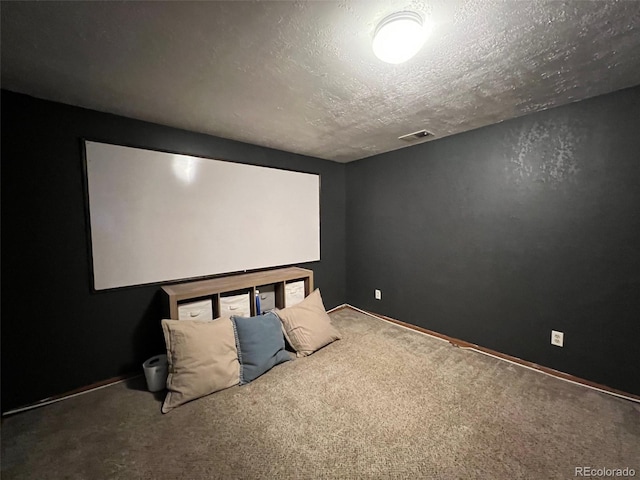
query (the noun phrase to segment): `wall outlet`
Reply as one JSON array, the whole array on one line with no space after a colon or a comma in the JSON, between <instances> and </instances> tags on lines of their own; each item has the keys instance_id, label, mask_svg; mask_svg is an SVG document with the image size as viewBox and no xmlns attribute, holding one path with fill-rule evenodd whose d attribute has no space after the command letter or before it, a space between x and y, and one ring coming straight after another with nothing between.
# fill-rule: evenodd
<instances>
[{"instance_id":1,"label":"wall outlet","mask_svg":"<svg viewBox=\"0 0 640 480\"><path fill-rule=\"evenodd\" d=\"M381 290L376 289L374 293L375 293L375 299L380 300L381 300L382 294L381 295Z\"/></svg>"},{"instance_id":2,"label":"wall outlet","mask_svg":"<svg viewBox=\"0 0 640 480\"><path fill-rule=\"evenodd\" d=\"M556 346L563 347L564 335L564 333L559 331L552 330L551 335L551 344Z\"/></svg>"}]
</instances>

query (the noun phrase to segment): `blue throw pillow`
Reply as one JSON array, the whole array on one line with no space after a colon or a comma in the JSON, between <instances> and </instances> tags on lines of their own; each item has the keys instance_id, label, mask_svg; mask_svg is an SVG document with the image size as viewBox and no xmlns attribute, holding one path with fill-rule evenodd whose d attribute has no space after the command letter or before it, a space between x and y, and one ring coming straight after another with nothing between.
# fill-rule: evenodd
<instances>
[{"instance_id":1,"label":"blue throw pillow","mask_svg":"<svg viewBox=\"0 0 640 480\"><path fill-rule=\"evenodd\" d=\"M268 371L276 365L291 359L290 354L286 351L280 319L273 312L249 318L236 316L231 317L234 328L240 366L240 385L247 384Z\"/></svg>"}]
</instances>

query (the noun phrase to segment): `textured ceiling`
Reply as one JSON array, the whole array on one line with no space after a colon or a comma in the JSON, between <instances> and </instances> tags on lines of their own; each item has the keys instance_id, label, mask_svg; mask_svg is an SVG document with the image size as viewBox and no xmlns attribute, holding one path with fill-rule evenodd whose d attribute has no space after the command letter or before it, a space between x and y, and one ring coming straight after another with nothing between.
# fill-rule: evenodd
<instances>
[{"instance_id":1,"label":"textured ceiling","mask_svg":"<svg viewBox=\"0 0 640 480\"><path fill-rule=\"evenodd\" d=\"M269 2L2 2L2 87L38 97L344 163L409 145L396 137L425 128L439 138L559 105L640 84L640 2L441 0L426 1L369 0L361 1ZM392 65L381 63L371 52L371 38L377 22L390 13L407 9L429 15L435 27L421 52L406 64Z\"/></svg>"}]
</instances>

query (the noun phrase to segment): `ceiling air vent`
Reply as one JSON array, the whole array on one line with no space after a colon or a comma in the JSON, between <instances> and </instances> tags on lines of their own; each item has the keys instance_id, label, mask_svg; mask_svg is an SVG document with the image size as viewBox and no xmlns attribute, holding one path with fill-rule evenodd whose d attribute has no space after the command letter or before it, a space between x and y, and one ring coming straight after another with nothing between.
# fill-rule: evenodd
<instances>
[{"instance_id":1,"label":"ceiling air vent","mask_svg":"<svg viewBox=\"0 0 640 480\"><path fill-rule=\"evenodd\" d=\"M432 137L435 136L431 133L425 130L421 130L416 132L411 133L398 137L399 140L402 140L408 142L413 142L415 141L427 139L428 137Z\"/></svg>"}]
</instances>

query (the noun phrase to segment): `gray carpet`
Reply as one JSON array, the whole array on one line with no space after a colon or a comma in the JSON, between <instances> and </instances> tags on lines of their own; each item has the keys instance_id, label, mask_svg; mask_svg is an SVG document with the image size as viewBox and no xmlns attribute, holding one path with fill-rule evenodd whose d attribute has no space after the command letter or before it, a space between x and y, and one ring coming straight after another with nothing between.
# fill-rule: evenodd
<instances>
[{"instance_id":1,"label":"gray carpet","mask_svg":"<svg viewBox=\"0 0 640 480\"><path fill-rule=\"evenodd\" d=\"M180 407L166 415L160 414L160 397L145 391L141 378L7 418L2 425L2 479L317 479L323 478L554 479L571 479L576 465L597 468L634 468L640 478L640 405L603 394L467 350L458 349L444 342L347 309L332 314L332 319L345 337L311 356L282 364L247 386L234 387Z\"/></svg>"}]
</instances>

